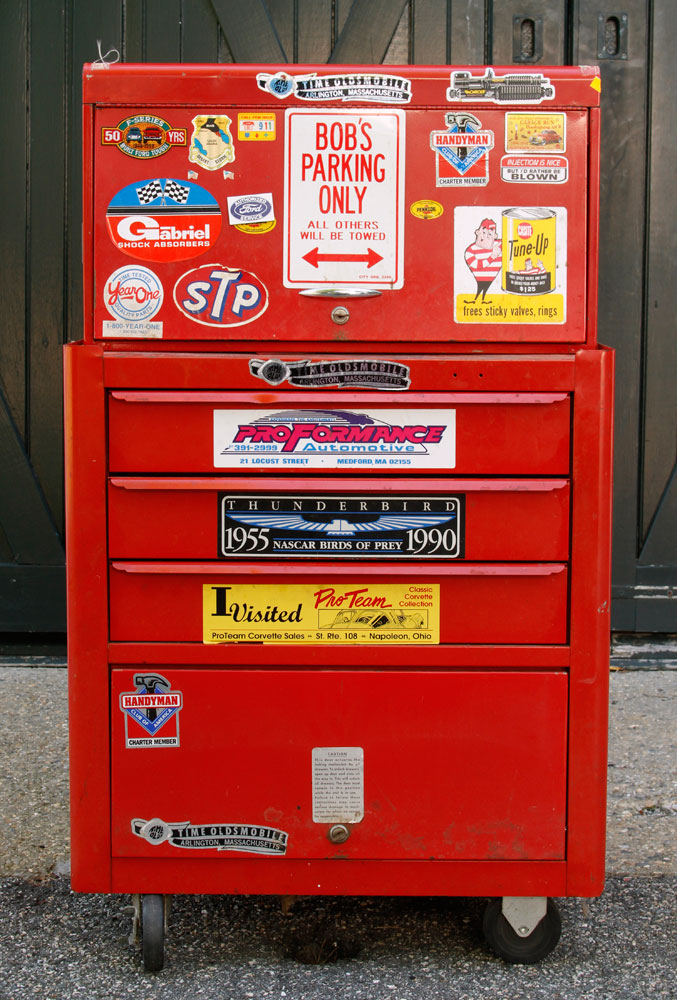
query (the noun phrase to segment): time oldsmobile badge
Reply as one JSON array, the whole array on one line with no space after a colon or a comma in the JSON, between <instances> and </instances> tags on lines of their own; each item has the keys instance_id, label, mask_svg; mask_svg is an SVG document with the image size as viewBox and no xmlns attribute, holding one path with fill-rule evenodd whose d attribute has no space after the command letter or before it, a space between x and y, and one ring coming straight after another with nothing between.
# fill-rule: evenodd
<instances>
[{"instance_id":1,"label":"time oldsmobile badge","mask_svg":"<svg viewBox=\"0 0 677 1000\"><path fill-rule=\"evenodd\" d=\"M345 583L319 583L313 584L251 584L203 585L203 642L207 644L230 642L256 642L282 644L439 644L440 589L438 584L416 583L385 584Z\"/></svg>"}]
</instances>

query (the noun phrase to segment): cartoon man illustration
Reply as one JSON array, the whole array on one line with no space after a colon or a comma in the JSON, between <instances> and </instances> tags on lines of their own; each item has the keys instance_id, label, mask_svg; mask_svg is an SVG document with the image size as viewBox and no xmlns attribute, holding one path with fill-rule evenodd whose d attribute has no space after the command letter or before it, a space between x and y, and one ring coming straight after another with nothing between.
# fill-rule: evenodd
<instances>
[{"instance_id":1,"label":"cartoon man illustration","mask_svg":"<svg viewBox=\"0 0 677 1000\"><path fill-rule=\"evenodd\" d=\"M502 246L501 241L497 236L497 229L496 224L492 219L484 218L475 232L475 241L467 247L464 253L464 258L477 283L477 290L473 300L464 300L468 303L476 302L480 294L482 303L486 302L486 295L491 284L501 269L502 263Z\"/></svg>"}]
</instances>

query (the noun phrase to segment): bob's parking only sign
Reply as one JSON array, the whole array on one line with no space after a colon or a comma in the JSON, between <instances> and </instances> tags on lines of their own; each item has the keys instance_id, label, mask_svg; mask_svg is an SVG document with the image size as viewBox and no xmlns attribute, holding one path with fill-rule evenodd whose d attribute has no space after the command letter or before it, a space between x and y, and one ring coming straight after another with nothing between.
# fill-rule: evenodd
<instances>
[{"instance_id":1,"label":"bob's parking only sign","mask_svg":"<svg viewBox=\"0 0 677 1000\"><path fill-rule=\"evenodd\" d=\"M380 288L401 288L403 284L403 238L405 119L403 111L335 112L323 114L312 111L289 109L287 113L285 164L284 284L288 287L319 287L344 284Z\"/></svg>"}]
</instances>

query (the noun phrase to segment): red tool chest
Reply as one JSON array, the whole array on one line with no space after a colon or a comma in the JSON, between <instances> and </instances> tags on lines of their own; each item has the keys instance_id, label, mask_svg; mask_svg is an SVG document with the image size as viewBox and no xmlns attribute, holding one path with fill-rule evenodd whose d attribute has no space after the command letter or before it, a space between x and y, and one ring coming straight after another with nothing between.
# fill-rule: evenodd
<instances>
[{"instance_id":1,"label":"red tool chest","mask_svg":"<svg viewBox=\"0 0 677 1000\"><path fill-rule=\"evenodd\" d=\"M491 947L509 961L536 962L557 944L560 918L549 896L598 895L603 885L613 355L596 341L599 77L595 68L396 67L124 66L84 69L84 333L65 349L73 889L134 894L148 970L163 966L164 898L174 893L403 894L491 896L483 927Z\"/></svg>"}]
</instances>

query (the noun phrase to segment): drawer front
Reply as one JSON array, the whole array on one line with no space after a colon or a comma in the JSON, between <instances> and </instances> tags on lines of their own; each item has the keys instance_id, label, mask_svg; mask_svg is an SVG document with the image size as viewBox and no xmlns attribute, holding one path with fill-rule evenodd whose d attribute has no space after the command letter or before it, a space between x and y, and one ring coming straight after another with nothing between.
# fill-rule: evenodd
<instances>
[{"instance_id":1,"label":"drawer front","mask_svg":"<svg viewBox=\"0 0 677 1000\"><path fill-rule=\"evenodd\" d=\"M327 480L290 484L288 479L269 483L263 491L259 480L216 479L153 479L113 478L109 484L109 552L113 559L172 559L255 558L267 561L285 559L436 559L565 561L568 557L569 509L569 483L565 480L461 480L389 481L381 486L370 481Z\"/></svg>"},{"instance_id":2,"label":"drawer front","mask_svg":"<svg viewBox=\"0 0 677 1000\"><path fill-rule=\"evenodd\" d=\"M109 468L111 472L196 473L225 472L310 473L320 471L435 474L566 475L569 469L570 399L565 393L529 393L385 394L377 398L357 393L316 396L299 393L266 393L262 394L175 392L114 392L109 394Z\"/></svg>"},{"instance_id":3,"label":"drawer front","mask_svg":"<svg viewBox=\"0 0 677 1000\"><path fill-rule=\"evenodd\" d=\"M112 671L112 746L113 856L163 858L239 857L534 860L563 859L565 850L567 676L557 672L468 672L432 673L241 671L160 668L155 676L144 667ZM133 706L150 688L172 703L152 710ZM346 842L335 846L327 839L330 827L344 821L351 833ZM151 745L165 731L167 743Z\"/></svg>"},{"instance_id":4,"label":"drawer front","mask_svg":"<svg viewBox=\"0 0 677 1000\"><path fill-rule=\"evenodd\" d=\"M297 564L273 569L258 563L149 563L113 562L110 573L110 637L112 641L171 642L296 642L311 645L337 642L350 645L408 644L419 647L440 643L565 643L567 639L567 566L560 564L394 564L382 569L333 564Z\"/></svg>"}]
</instances>

